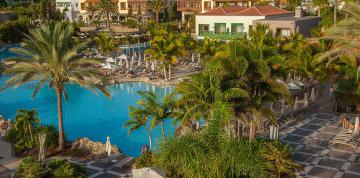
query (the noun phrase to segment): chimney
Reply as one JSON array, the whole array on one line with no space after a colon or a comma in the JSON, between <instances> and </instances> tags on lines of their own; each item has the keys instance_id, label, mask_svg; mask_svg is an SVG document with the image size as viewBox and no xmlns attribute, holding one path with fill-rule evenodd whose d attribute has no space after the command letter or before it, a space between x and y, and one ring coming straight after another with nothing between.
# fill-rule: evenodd
<instances>
[{"instance_id":1,"label":"chimney","mask_svg":"<svg viewBox=\"0 0 360 178\"><path fill-rule=\"evenodd\" d=\"M295 16L293 17L299 18L303 17L302 7L298 6L297 6L295 10Z\"/></svg>"}]
</instances>

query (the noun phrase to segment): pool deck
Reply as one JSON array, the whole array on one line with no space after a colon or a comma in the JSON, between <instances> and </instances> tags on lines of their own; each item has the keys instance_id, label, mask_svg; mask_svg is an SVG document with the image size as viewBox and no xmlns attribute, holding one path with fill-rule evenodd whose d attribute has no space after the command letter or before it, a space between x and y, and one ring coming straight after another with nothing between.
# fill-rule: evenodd
<instances>
[{"instance_id":1,"label":"pool deck","mask_svg":"<svg viewBox=\"0 0 360 178\"><path fill-rule=\"evenodd\" d=\"M282 127L280 131L280 140L293 146L294 150L293 159L303 166L303 170L297 173L297 177L305 178L360 178L360 162L357 154L353 148L340 145L331 146L328 142L342 129L338 122L340 117L345 116L349 118L354 122L354 115L349 115L331 112L334 103L333 99L329 98L327 93L328 85L323 88L322 96L312 105L312 109L299 120L291 124ZM123 155L119 155L114 158L116 161L112 166L104 161L98 161L84 160L73 158L67 158L69 161L86 166L87 171L87 177L94 178L132 177L131 170L134 162L134 158ZM13 169L6 168L7 163L4 164L5 160L15 160L12 164L18 163L15 158L11 156L11 148L8 143L0 139L0 168L0 177L4 177L9 176Z\"/></svg>"}]
</instances>

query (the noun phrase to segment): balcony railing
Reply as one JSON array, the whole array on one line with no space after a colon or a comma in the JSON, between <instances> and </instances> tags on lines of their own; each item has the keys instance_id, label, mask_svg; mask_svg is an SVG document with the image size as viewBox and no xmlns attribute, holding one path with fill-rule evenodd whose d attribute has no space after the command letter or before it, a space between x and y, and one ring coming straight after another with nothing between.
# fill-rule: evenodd
<instances>
[{"instance_id":1,"label":"balcony railing","mask_svg":"<svg viewBox=\"0 0 360 178\"><path fill-rule=\"evenodd\" d=\"M201 0L178 0L177 3L177 11L196 12L201 12Z\"/></svg>"},{"instance_id":2,"label":"balcony railing","mask_svg":"<svg viewBox=\"0 0 360 178\"><path fill-rule=\"evenodd\" d=\"M202 31L204 32L199 32L199 36L203 37L207 37L212 39L229 40L233 40L242 38L246 36L246 33L244 32L231 32L217 33L210 31Z\"/></svg>"}]
</instances>

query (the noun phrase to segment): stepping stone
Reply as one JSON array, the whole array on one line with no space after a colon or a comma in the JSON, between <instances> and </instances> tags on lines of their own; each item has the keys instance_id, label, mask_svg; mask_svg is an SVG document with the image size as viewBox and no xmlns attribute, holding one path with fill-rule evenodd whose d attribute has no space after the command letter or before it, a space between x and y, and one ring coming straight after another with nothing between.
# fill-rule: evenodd
<instances>
[{"instance_id":1,"label":"stepping stone","mask_svg":"<svg viewBox=\"0 0 360 178\"><path fill-rule=\"evenodd\" d=\"M329 141L325 140L322 140L314 138L315 139L311 139L307 144L307 145L314 146L322 147L326 148L329 144Z\"/></svg>"},{"instance_id":2,"label":"stepping stone","mask_svg":"<svg viewBox=\"0 0 360 178\"><path fill-rule=\"evenodd\" d=\"M308 146L306 146L302 148L298 151L301 152L311 154L316 155L323 151L325 149L321 148L314 147Z\"/></svg>"},{"instance_id":3,"label":"stepping stone","mask_svg":"<svg viewBox=\"0 0 360 178\"><path fill-rule=\"evenodd\" d=\"M325 119L332 119L334 116L333 115L323 114L318 114L314 117Z\"/></svg>"},{"instance_id":4,"label":"stepping stone","mask_svg":"<svg viewBox=\"0 0 360 178\"><path fill-rule=\"evenodd\" d=\"M322 131L325 132L334 133L334 134L338 133L341 129L340 127L327 127Z\"/></svg>"},{"instance_id":5,"label":"stepping stone","mask_svg":"<svg viewBox=\"0 0 360 178\"><path fill-rule=\"evenodd\" d=\"M333 177L337 172L338 171L323 168L319 167L314 167L309 171L308 175L315 176L323 178L333 178Z\"/></svg>"},{"instance_id":6,"label":"stepping stone","mask_svg":"<svg viewBox=\"0 0 360 178\"><path fill-rule=\"evenodd\" d=\"M356 150L350 146L342 144L333 144L332 148L344 151L350 152L354 152Z\"/></svg>"},{"instance_id":7,"label":"stepping stone","mask_svg":"<svg viewBox=\"0 0 360 178\"><path fill-rule=\"evenodd\" d=\"M342 152L334 150L330 150L328 154L326 155L327 157L336 158L340 159L347 160L352 156L352 154L347 152Z\"/></svg>"},{"instance_id":8,"label":"stepping stone","mask_svg":"<svg viewBox=\"0 0 360 178\"><path fill-rule=\"evenodd\" d=\"M302 136L290 135L284 138L285 141L299 142L304 139L303 138Z\"/></svg>"},{"instance_id":9,"label":"stepping stone","mask_svg":"<svg viewBox=\"0 0 360 178\"><path fill-rule=\"evenodd\" d=\"M311 156L306 154L298 153L294 153L292 157L295 161L297 161L305 163L310 163L316 158L315 156Z\"/></svg>"},{"instance_id":10,"label":"stepping stone","mask_svg":"<svg viewBox=\"0 0 360 178\"><path fill-rule=\"evenodd\" d=\"M303 136L307 136L312 134L313 132L314 134L314 131L306 130L299 129L295 130L292 132L288 134L294 134Z\"/></svg>"},{"instance_id":11,"label":"stepping stone","mask_svg":"<svg viewBox=\"0 0 360 178\"><path fill-rule=\"evenodd\" d=\"M317 130L321 128L321 126L312 124L306 124L300 127L301 128L311 130Z\"/></svg>"},{"instance_id":12,"label":"stepping stone","mask_svg":"<svg viewBox=\"0 0 360 178\"><path fill-rule=\"evenodd\" d=\"M89 168L86 168L86 175L89 176L90 176L100 171Z\"/></svg>"},{"instance_id":13,"label":"stepping stone","mask_svg":"<svg viewBox=\"0 0 360 178\"><path fill-rule=\"evenodd\" d=\"M340 169L342 167L345 162L346 161L341 161L333 159L328 158L324 158L320 160L317 164L323 166L325 166L333 168Z\"/></svg>"},{"instance_id":14,"label":"stepping stone","mask_svg":"<svg viewBox=\"0 0 360 178\"><path fill-rule=\"evenodd\" d=\"M335 134L321 133L320 133L314 137L327 140L330 140L335 137Z\"/></svg>"},{"instance_id":15,"label":"stepping stone","mask_svg":"<svg viewBox=\"0 0 360 178\"><path fill-rule=\"evenodd\" d=\"M316 120L312 120L312 121L308 123L320 125L324 125L329 122L327 120L319 119L314 119Z\"/></svg>"},{"instance_id":16,"label":"stepping stone","mask_svg":"<svg viewBox=\"0 0 360 178\"><path fill-rule=\"evenodd\" d=\"M360 175L353 174L349 173L345 173L340 177L343 178L360 178Z\"/></svg>"},{"instance_id":17,"label":"stepping stone","mask_svg":"<svg viewBox=\"0 0 360 178\"><path fill-rule=\"evenodd\" d=\"M113 174L108 173L104 173L102 174L101 174L95 177L96 178L119 178L122 176L118 176Z\"/></svg>"},{"instance_id":18,"label":"stepping stone","mask_svg":"<svg viewBox=\"0 0 360 178\"><path fill-rule=\"evenodd\" d=\"M347 171L355 172L360 174L360 163L351 163L349 167L348 166Z\"/></svg>"}]
</instances>

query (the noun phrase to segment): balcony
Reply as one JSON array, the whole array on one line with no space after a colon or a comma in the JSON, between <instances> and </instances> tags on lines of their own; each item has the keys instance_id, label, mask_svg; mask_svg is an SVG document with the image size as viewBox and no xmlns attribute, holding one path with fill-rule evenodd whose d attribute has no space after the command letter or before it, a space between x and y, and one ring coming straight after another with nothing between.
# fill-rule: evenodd
<instances>
[{"instance_id":1,"label":"balcony","mask_svg":"<svg viewBox=\"0 0 360 178\"><path fill-rule=\"evenodd\" d=\"M201 12L202 8L201 7L201 0L178 0L177 3L177 11L192 12Z\"/></svg>"},{"instance_id":2,"label":"balcony","mask_svg":"<svg viewBox=\"0 0 360 178\"><path fill-rule=\"evenodd\" d=\"M204 32L199 32L199 36L202 37L207 37L212 39L227 40L233 40L242 38L246 36L246 33L244 32L232 32L216 33L212 31L206 32L208 31L202 31Z\"/></svg>"}]
</instances>

